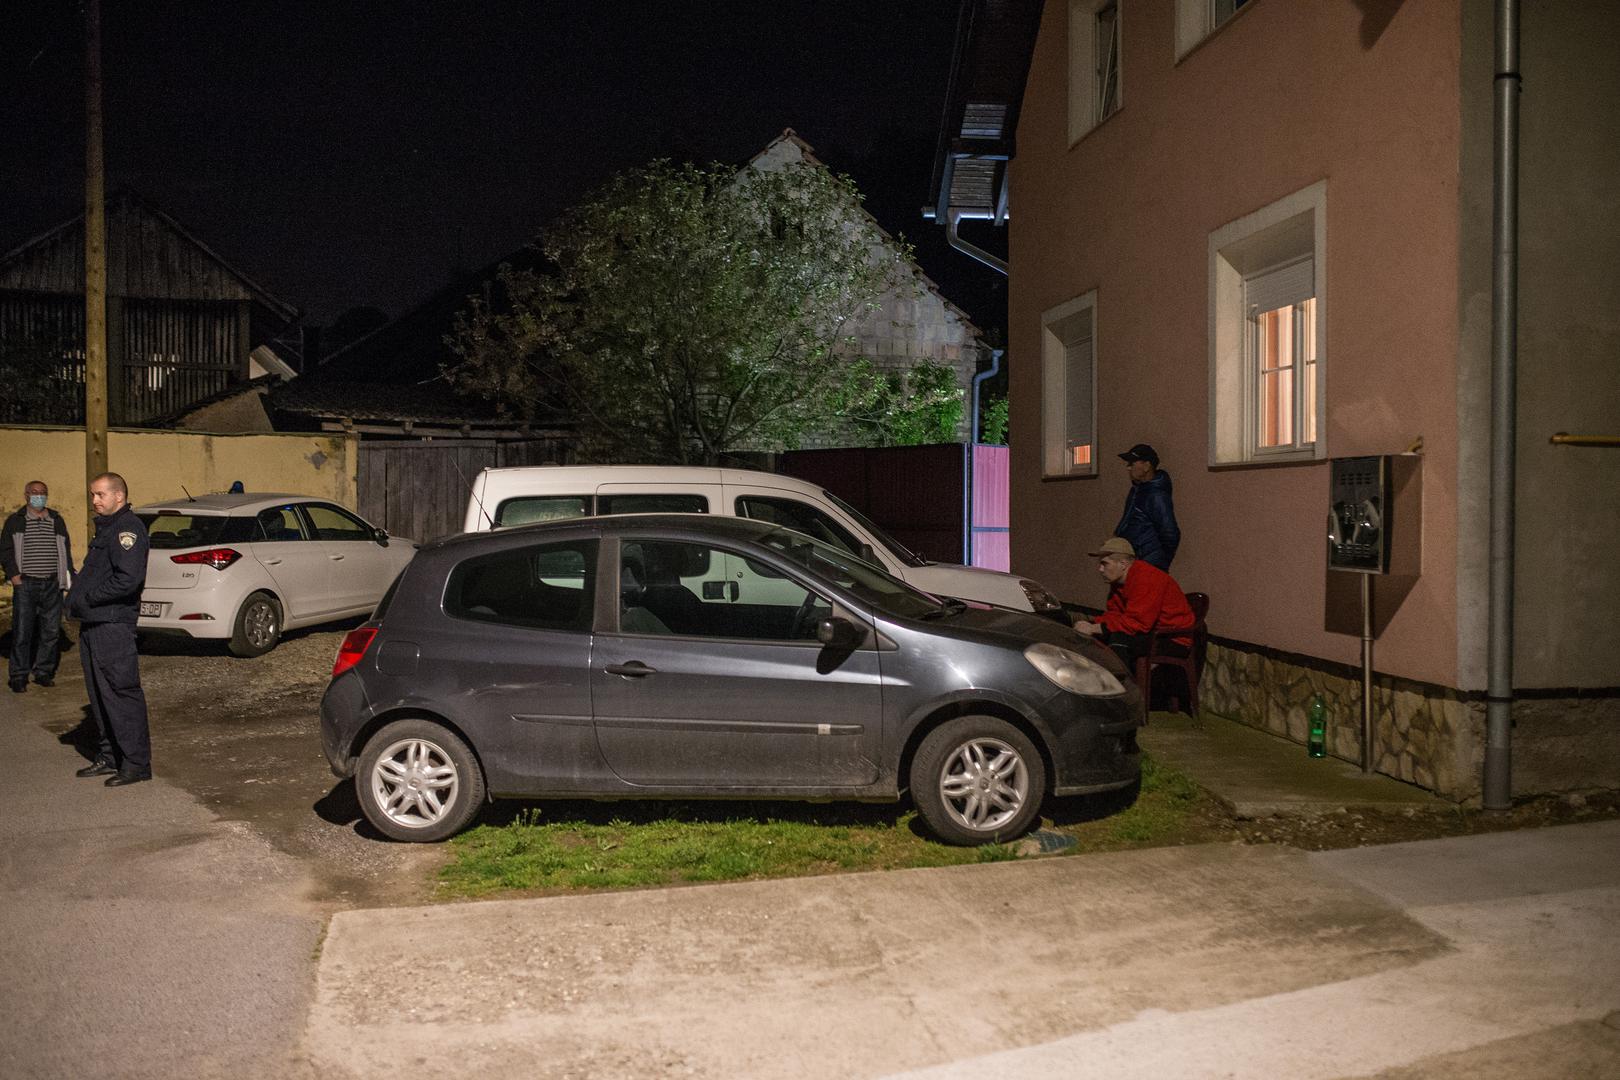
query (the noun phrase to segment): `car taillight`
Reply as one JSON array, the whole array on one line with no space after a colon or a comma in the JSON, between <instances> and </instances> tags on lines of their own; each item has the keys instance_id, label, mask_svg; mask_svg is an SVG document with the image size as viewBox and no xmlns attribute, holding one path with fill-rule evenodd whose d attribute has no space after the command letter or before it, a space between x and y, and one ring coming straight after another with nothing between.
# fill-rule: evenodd
<instances>
[{"instance_id":1,"label":"car taillight","mask_svg":"<svg viewBox=\"0 0 1620 1080\"><path fill-rule=\"evenodd\" d=\"M171 556L171 561L177 564L207 564L219 572L241 558L240 552L230 548L213 548L205 550L189 552Z\"/></svg>"},{"instance_id":2,"label":"car taillight","mask_svg":"<svg viewBox=\"0 0 1620 1080\"><path fill-rule=\"evenodd\" d=\"M377 627L363 627L349 632L342 641L331 673L334 678L349 670L359 663L377 633Z\"/></svg>"}]
</instances>

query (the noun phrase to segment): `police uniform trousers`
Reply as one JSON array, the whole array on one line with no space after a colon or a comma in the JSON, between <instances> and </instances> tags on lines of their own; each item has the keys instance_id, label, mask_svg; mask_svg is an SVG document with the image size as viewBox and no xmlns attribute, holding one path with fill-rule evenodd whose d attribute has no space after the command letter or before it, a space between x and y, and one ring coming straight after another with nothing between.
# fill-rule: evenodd
<instances>
[{"instance_id":1,"label":"police uniform trousers","mask_svg":"<svg viewBox=\"0 0 1620 1080\"><path fill-rule=\"evenodd\" d=\"M100 741L98 757L111 761L124 771L150 773L151 763L147 703L140 683L134 625L126 623L108 622L81 625L79 641L91 716L96 725Z\"/></svg>"}]
</instances>

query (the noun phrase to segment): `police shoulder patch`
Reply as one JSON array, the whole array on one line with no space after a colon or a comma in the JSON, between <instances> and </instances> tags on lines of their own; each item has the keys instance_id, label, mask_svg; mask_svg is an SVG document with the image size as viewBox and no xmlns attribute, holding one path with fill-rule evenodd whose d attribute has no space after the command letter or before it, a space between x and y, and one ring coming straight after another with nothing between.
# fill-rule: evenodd
<instances>
[{"instance_id":1,"label":"police shoulder patch","mask_svg":"<svg viewBox=\"0 0 1620 1080\"><path fill-rule=\"evenodd\" d=\"M126 531L118 534L118 540L121 546L126 550L132 549L136 541L136 535L134 532Z\"/></svg>"}]
</instances>

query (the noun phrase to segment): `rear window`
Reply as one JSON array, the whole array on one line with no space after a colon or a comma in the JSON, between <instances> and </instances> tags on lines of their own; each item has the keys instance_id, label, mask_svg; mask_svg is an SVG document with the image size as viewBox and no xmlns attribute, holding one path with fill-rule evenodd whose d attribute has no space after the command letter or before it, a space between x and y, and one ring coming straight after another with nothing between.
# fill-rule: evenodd
<instances>
[{"instance_id":1,"label":"rear window","mask_svg":"<svg viewBox=\"0 0 1620 1080\"><path fill-rule=\"evenodd\" d=\"M181 512L157 511L136 514L147 529L151 549L177 549L228 543L244 543L253 540L254 523L252 519L228 517L221 515L194 515Z\"/></svg>"},{"instance_id":2,"label":"rear window","mask_svg":"<svg viewBox=\"0 0 1620 1080\"><path fill-rule=\"evenodd\" d=\"M446 587L444 611L457 618L542 629L588 631L593 623L594 583L599 542L593 539L517 548L467 559L453 568Z\"/></svg>"},{"instance_id":3,"label":"rear window","mask_svg":"<svg viewBox=\"0 0 1620 1080\"><path fill-rule=\"evenodd\" d=\"M505 500L497 507L494 518L494 527L506 527L587 516L590 512L591 495L564 495L560 496L524 496Z\"/></svg>"},{"instance_id":4,"label":"rear window","mask_svg":"<svg viewBox=\"0 0 1620 1080\"><path fill-rule=\"evenodd\" d=\"M618 514L675 513L709 513L707 497L697 494L655 493L616 493L598 495L598 513L603 515Z\"/></svg>"}]
</instances>

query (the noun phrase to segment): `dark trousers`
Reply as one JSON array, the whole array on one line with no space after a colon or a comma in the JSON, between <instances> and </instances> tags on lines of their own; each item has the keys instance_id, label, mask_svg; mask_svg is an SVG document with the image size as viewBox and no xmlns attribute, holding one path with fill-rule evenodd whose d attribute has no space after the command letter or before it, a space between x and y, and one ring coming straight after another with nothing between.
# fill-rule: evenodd
<instances>
[{"instance_id":1,"label":"dark trousers","mask_svg":"<svg viewBox=\"0 0 1620 1080\"><path fill-rule=\"evenodd\" d=\"M53 678L57 670L59 657L58 649L63 604L61 588L55 576L48 578L24 578L20 585L13 586L12 646L9 658L8 678L12 684L25 683L31 673L36 680Z\"/></svg>"},{"instance_id":2,"label":"dark trousers","mask_svg":"<svg viewBox=\"0 0 1620 1080\"><path fill-rule=\"evenodd\" d=\"M1148 653L1151 643L1152 635L1147 633L1137 634L1129 634L1118 631L1111 631L1104 635L1103 642L1117 654L1128 672L1134 673L1136 661ZM1161 655L1187 656L1188 648L1166 641L1160 643Z\"/></svg>"},{"instance_id":3,"label":"dark trousers","mask_svg":"<svg viewBox=\"0 0 1620 1080\"><path fill-rule=\"evenodd\" d=\"M111 762L126 772L150 774L151 762L147 708L144 692L140 685L134 625L125 623L81 624L79 642L91 715L99 737L98 758Z\"/></svg>"}]
</instances>

